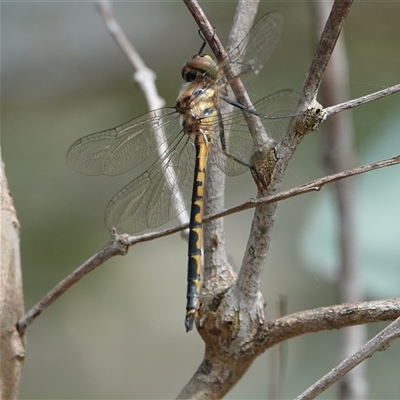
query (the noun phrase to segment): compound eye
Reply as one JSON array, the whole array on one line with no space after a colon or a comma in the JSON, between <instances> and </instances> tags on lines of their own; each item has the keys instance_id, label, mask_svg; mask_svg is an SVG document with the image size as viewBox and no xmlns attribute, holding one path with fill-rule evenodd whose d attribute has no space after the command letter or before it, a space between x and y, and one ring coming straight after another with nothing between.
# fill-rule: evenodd
<instances>
[{"instance_id":1,"label":"compound eye","mask_svg":"<svg viewBox=\"0 0 400 400\"><path fill-rule=\"evenodd\" d=\"M199 55L194 55L191 60L184 65L182 69L182 75L183 79L187 82L192 82L198 77L203 75L208 74L215 80L218 76L218 69L216 64L214 60L208 55L201 56Z\"/></svg>"},{"instance_id":2,"label":"compound eye","mask_svg":"<svg viewBox=\"0 0 400 400\"><path fill-rule=\"evenodd\" d=\"M182 78L188 83L193 82L196 78L197 77L199 72L195 70L185 70L185 67L182 71Z\"/></svg>"}]
</instances>

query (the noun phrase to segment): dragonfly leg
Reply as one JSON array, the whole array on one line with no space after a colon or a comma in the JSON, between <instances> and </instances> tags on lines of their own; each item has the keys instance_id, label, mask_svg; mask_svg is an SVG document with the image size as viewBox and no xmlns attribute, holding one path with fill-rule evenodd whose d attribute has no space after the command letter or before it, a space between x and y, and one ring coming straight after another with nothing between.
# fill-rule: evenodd
<instances>
[{"instance_id":1,"label":"dragonfly leg","mask_svg":"<svg viewBox=\"0 0 400 400\"><path fill-rule=\"evenodd\" d=\"M227 151L227 147L225 135L225 129L223 119L221 115L220 111L218 112L219 116L218 122L219 128L219 132L220 132L219 136L220 146L222 153L228 158L246 167L247 168L251 168L251 166L245 162L239 159Z\"/></svg>"}]
</instances>

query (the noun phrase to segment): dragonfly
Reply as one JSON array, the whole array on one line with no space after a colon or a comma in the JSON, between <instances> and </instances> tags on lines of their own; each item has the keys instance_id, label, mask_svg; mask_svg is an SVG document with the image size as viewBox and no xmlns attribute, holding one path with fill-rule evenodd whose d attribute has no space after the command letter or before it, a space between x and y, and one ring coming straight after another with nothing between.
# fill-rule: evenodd
<instances>
[{"instance_id":1,"label":"dragonfly","mask_svg":"<svg viewBox=\"0 0 400 400\"><path fill-rule=\"evenodd\" d=\"M108 228L115 228L120 232L131 234L160 226L176 217L191 206L189 232L187 295L185 326L187 331L192 330L197 315L201 285L203 220L203 202L207 160L214 162L227 176L236 176L251 168L251 157L254 146L245 118L245 113L250 113L259 117L268 133L280 135L287 129L298 98L294 90L283 90L267 96L255 103L250 110L229 97L227 90L232 81L224 73L228 67L243 81L249 82L257 76L272 54L279 40L282 27L282 16L274 12L264 15L253 27L243 41L218 63L210 56L201 54L205 45L182 67L182 76L185 82L174 106L151 111L114 128L91 134L77 140L70 148L67 154L67 164L78 172L90 175L119 175L135 168L146 160L154 160L150 167L129 183L110 200L105 210L105 221ZM221 106L224 101L235 106L226 112ZM228 124L231 130L227 135Z\"/></svg>"}]
</instances>

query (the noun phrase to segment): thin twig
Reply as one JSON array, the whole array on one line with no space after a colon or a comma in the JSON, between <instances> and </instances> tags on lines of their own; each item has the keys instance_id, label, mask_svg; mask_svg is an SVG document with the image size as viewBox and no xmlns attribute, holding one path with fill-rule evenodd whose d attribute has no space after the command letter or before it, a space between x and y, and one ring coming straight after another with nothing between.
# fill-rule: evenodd
<instances>
[{"instance_id":1,"label":"thin twig","mask_svg":"<svg viewBox=\"0 0 400 400\"><path fill-rule=\"evenodd\" d=\"M252 199L233 207L227 209L215 215L206 216L204 220L219 218L241 211L256 207L258 204L271 203L283 200L303 194L315 191L319 191L324 185L344 179L353 176L377 169L394 165L400 164L400 155L394 157L351 169L317 179L303 185L278 193L278 194L256 199Z\"/></svg>"},{"instance_id":2,"label":"thin twig","mask_svg":"<svg viewBox=\"0 0 400 400\"><path fill-rule=\"evenodd\" d=\"M309 69L302 89L302 96L307 106L313 103L317 95L322 78L339 36L342 30L348 14L350 10L353 0L336 0L333 5L327 22L325 26Z\"/></svg>"},{"instance_id":3,"label":"thin twig","mask_svg":"<svg viewBox=\"0 0 400 400\"><path fill-rule=\"evenodd\" d=\"M354 354L343 361L304 392L295 399L298 400L306 400L313 399L323 392L364 360L371 356L376 352L386 350L390 343L394 340L400 338L400 318L398 318L386 328L369 341Z\"/></svg>"},{"instance_id":4,"label":"thin twig","mask_svg":"<svg viewBox=\"0 0 400 400\"><path fill-rule=\"evenodd\" d=\"M363 96L353 100L347 101L343 103L328 107L323 109L324 118L339 112L356 107L361 105L387 96L400 91L400 84L398 84L388 88Z\"/></svg>"},{"instance_id":5,"label":"thin twig","mask_svg":"<svg viewBox=\"0 0 400 400\"><path fill-rule=\"evenodd\" d=\"M153 110L163 107L165 103L164 99L159 96L155 85L156 75L152 70L147 67L145 63L127 37L113 14L112 5L110 1L105 0L101 0L97 3L99 11L108 30L135 70L135 79L140 86L145 96L149 110Z\"/></svg>"},{"instance_id":6,"label":"thin twig","mask_svg":"<svg viewBox=\"0 0 400 400\"><path fill-rule=\"evenodd\" d=\"M228 59L228 54L218 37L213 27L210 23L207 17L196 0L183 0L185 4L195 20L213 52L219 62L221 62ZM244 117L249 128L249 131L253 139L255 146L261 146L272 147L273 140L269 137L262 124L260 119L249 113L244 113ZM249 96L243 84L240 79L234 79L235 74L234 73L229 65L224 65L224 73L229 80L233 79L230 83L230 86L235 96L238 103L249 109L253 109L253 106ZM249 6L257 8L257 3L254 2Z\"/></svg>"},{"instance_id":7,"label":"thin twig","mask_svg":"<svg viewBox=\"0 0 400 400\"><path fill-rule=\"evenodd\" d=\"M392 321L400 317L400 297L371 301L346 303L296 312L271 321L266 321L257 336L257 343L263 351L292 338L306 334L339 329L347 327L376 322Z\"/></svg>"},{"instance_id":8,"label":"thin twig","mask_svg":"<svg viewBox=\"0 0 400 400\"><path fill-rule=\"evenodd\" d=\"M309 182L303 185L266 197L255 199L251 199L240 204L211 215L207 215L203 219L204 222L218 218L224 217L238 212L253 208L260 204L277 202L284 200L303 194L315 191L319 191L324 185L374 170L400 164L400 155L394 157L361 166L345 171L323 177ZM132 245L141 242L153 240L160 237L166 236L187 228L188 225L185 225L167 229L161 231L138 236L129 236L129 244Z\"/></svg>"}]
</instances>

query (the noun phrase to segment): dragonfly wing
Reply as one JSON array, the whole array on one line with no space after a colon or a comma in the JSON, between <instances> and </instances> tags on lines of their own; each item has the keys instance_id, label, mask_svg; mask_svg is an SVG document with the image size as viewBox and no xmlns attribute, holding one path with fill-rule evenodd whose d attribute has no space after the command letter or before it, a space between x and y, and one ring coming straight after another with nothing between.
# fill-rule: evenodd
<instances>
[{"instance_id":1,"label":"dragonfly wing","mask_svg":"<svg viewBox=\"0 0 400 400\"><path fill-rule=\"evenodd\" d=\"M239 45L229 52L227 58L220 63L217 68L221 70L226 66L231 67L235 76L239 75L243 82L248 83L258 76L260 72L267 62L274 51L280 39L283 21L283 17L279 13L273 12L265 15L256 23L249 33Z\"/></svg>"},{"instance_id":2,"label":"dragonfly wing","mask_svg":"<svg viewBox=\"0 0 400 400\"><path fill-rule=\"evenodd\" d=\"M165 143L170 136L179 132L179 117L174 108L166 108L155 110L142 115L115 128L91 134L78 140L72 145L67 154L67 162L70 167L84 174L93 175L116 175L121 174L135 167L145 160L153 151Z\"/></svg>"},{"instance_id":3,"label":"dragonfly wing","mask_svg":"<svg viewBox=\"0 0 400 400\"><path fill-rule=\"evenodd\" d=\"M253 141L250 134L241 111L236 111L221 115L220 120L214 123L213 132L213 142L210 151L210 156L220 169L229 176L236 176L246 171L249 167L249 161L253 146Z\"/></svg>"},{"instance_id":4,"label":"dragonfly wing","mask_svg":"<svg viewBox=\"0 0 400 400\"><path fill-rule=\"evenodd\" d=\"M219 168L228 175L233 176L238 175L246 171L249 167L254 145L242 110L235 110L235 111L224 114L219 121L215 123L213 127L214 135L210 153L211 158L215 161ZM289 89L276 92L265 97L254 104L254 110L265 117L259 117L265 128L268 134L276 140L279 140L287 130L291 121L291 117L294 113L299 97L299 93L293 90Z\"/></svg>"},{"instance_id":5,"label":"dragonfly wing","mask_svg":"<svg viewBox=\"0 0 400 400\"><path fill-rule=\"evenodd\" d=\"M195 152L191 139L185 135L180 134L163 154L149 169L122 189L108 204L105 215L106 223L109 228L116 227L120 232L129 233L139 232L145 229L157 227L171 220L188 208L193 184L193 179Z\"/></svg>"},{"instance_id":6,"label":"dragonfly wing","mask_svg":"<svg viewBox=\"0 0 400 400\"><path fill-rule=\"evenodd\" d=\"M262 120L262 122L268 134L277 141L281 139L288 129L291 121L291 117L297 114L296 108L300 98L300 93L291 89L285 89L273 93L261 99L254 104L255 110L265 116Z\"/></svg>"}]
</instances>

